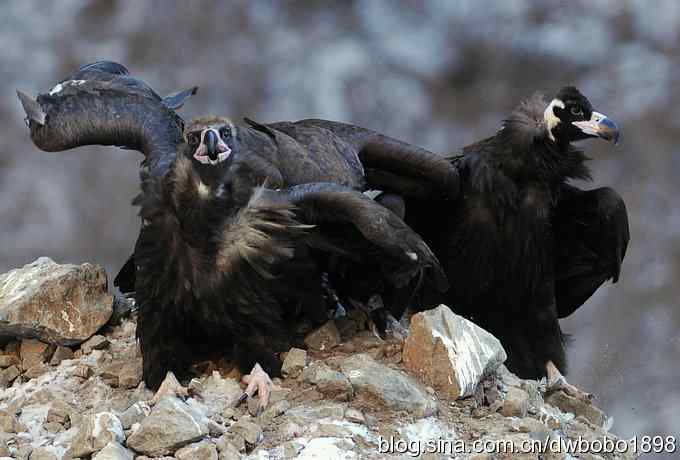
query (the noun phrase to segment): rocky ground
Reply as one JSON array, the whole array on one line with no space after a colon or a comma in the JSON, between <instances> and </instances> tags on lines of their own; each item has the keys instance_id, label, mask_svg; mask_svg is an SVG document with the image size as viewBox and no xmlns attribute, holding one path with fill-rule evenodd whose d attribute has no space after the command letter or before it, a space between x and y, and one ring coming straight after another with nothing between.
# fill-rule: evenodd
<instances>
[{"instance_id":1,"label":"rocky ground","mask_svg":"<svg viewBox=\"0 0 680 460\"><path fill-rule=\"evenodd\" d=\"M306 338L307 350L291 349L284 357L283 378L275 379L271 403L262 414L255 416L255 400L234 408L232 402L242 392L241 375L226 362L198 364L201 377L191 381L187 400L168 395L152 405L152 395L141 380L141 358L135 339L135 318L125 303L110 300L102 270L92 265L57 265L47 258L0 276L0 333L4 337L0 357L0 457L35 460L89 458L104 460L160 458L191 459L343 459L408 458L438 458L501 459L635 458L634 454L539 452L518 453L540 442L558 446L560 441L618 441L608 430L612 423L596 406L559 392L546 395L543 383L516 378L502 364L506 356L497 339L443 307L412 317L408 339L395 334L383 341L365 329L365 320L358 314L332 321ZM427 442L439 440L440 453L431 453Z\"/></svg>"}]
</instances>

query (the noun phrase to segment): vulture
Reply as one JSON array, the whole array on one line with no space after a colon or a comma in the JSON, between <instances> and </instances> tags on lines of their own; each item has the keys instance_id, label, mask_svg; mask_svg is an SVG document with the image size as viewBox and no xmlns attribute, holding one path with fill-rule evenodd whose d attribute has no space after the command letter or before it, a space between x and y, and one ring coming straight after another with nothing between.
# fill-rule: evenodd
<instances>
[{"instance_id":1,"label":"vulture","mask_svg":"<svg viewBox=\"0 0 680 460\"><path fill-rule=\"evenodd\" d=\"M185 379L190 365L209 350L222 349L251 379L245 394L260 393L260 408L267 404L269 375L278 375L281 365L277 354L300 342L300 325L317 325L328 318L331 277L340 297L355 295L353 279L369 279L384 292L394 290L393 298L410 298L423 282L442 292L449 286L436 258L423 241L392 211L361 192L363 168L347 144L337 145L316 156L293 145L286 147L299 156L287 162L279 157L277 134L262 126L240 129L224 119L199 119L188 126L184 137L184 121L173 111L195 92L193 88L162 98L141 81L134 78L120 64L102 62L86 65L35 100L20 92L33 142L42 150L57 151L89 144L116 145L139 150L146 155L140 172L141 192L134 202L140 209L142 225L134 254L135 299L139 307L137 335L142 349L144 380L150 388L159 388L176 374ZM319 181L295 185L286 184L274 174L264 174L257 166L295 170L289 163L317 172ZM243 158L255 150L260 157Z\"/></svg>"},{"instance_id":2,"label":"vulture","mask_svg":"<svg viewBox=\"0 0 680 460\"><path fill-rule=\"evenodd\" d=\"M86 112L61 114L52 123L45 113L60 111L50 105L49 95L40 95L37 102L21 94L35 145L46 150L61 150L90 142L139 149L146 155L142 170L159 177L166 175L182 142L192 146L195 167L212 166L220 170L219 186L245 204L266 179L268 196L272 193L287 195L303 184L322 183L350 191L382 190L376 200L415 230L441 261L451 286L444 294L435 264L420 271L425 285L420 291L422 306L444 303L498 336L509 354L508 367L523 378L547 378L551 387L584 397L588 396L566 382L565 337L557 322L579 308L607 279L617 283L629 238L626 208L621 197L609 188L582 190L570 184L570 179L590 179L585 154L572 143L591 137L618 142L618 127L608 118L593 110L591 103L574 87L565 87L549 102L538 95L519 105L494 136L464 148L461 155L441 156L357 126L317 119L263 124L246 119L242 125L223 119L201 120L186 130L184 140L174 111L193 91L188 90L164 99L136 86L119 83L120 108L133 107L113 122L111 115L77 123L68 121L92 116ZM114 64L95 64L96 69L111 76L71 77L50 91L57 93L87 88L89 79L114 82L130 78ZM349 259L332 255L327 264L344 294L361 282L337 276ZM122 290L135 290L136 253L116 279ZM67 121L78 142L63 142L63 135L52 136L52 127ZM140 98L147 103L153 100L156 116L143 119L135 108ZM324 240L333 235L333 225L317 224L316 231ZM410 302L388 302L391 312L398 318Z\"/></svg>"},{"instance_id":3,"label":"vulture","mask_svg":"<svg viewBox=\"0 0 680 460\"><path fill-rule=\"evenodd\" d=\"M566 382L565 336L558 321L574 312L607 280L618 281L629 238L627 212L622 198L611 188L582 190L568 183L573 179L591 179L586 156L573 142L590 138L598 138L616 143L620 132L613 121L597 111L579 90L572 86L562 88L549 103L537 95L519 105L504 122L500 130L493 136L463 148L461 154L449 156L460 176L460 198L448 202L432 200L406 199L406 222L424 238L440 260L451 283L451 288L438 299L498 337L507 351L509 369L521 377L535 379L547 377L549 387L583 398L589 396Z\"/></svg>"}]
</instances>

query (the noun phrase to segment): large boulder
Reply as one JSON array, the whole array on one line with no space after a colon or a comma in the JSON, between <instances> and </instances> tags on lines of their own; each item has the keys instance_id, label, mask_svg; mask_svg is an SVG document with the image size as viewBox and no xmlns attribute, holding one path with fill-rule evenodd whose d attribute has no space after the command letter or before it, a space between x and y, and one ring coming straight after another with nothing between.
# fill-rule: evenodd
<instances>
[{"instance_id":1,"label":"large boulder","mask_svg":"<svg viewBox=\"0 0 680 460\"><path fill-rule=\"evenodd\" d=\"M404 344L403 359L406 366L435 388L440 396L453 399L470 396L474 393L480 381L492 372L506 360L507 356L499 340L489 333L466 319L453 313L448 307L441 305L434 309L416 314L411 319L411 328L410 333Z\"/></svg>"},{"instance_id":2,"label":"large boulder","mask_svg":"<svg viewBox=\"0 0 680 460\"><path fill-rule=\"evenodd\" d=\"M108 321L112 313L112 297L107 291L107 278L104 268L87 263L80 265L60 265L48 258L43 257L23 267L0 275L0 337L7 336L22 338L37 338L44 342L60 345L72 345L81 343L90 337Z\"/></svg>"}]
</instances>

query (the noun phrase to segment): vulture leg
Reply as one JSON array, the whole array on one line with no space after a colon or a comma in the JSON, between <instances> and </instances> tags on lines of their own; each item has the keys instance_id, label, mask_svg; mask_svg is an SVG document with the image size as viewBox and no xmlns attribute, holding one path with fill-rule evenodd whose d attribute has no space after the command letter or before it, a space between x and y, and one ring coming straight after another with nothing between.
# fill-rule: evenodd
<instances>
[{"instance_id":1,"label":"vulture leg","mask_svg":"<svg viewBox=\"0 0 680 460\"><path fill-rule=\"evenodd\" d=\"M557 261L556 266L556 299L559 318L567 317L582 305L607 280L618 281L629 238L628 218L625 205L621 197L609 187L586 191L570 186L563 186L555 211L553 226L555 232Z\"/></svg>"},{"instance_id":2,"label":"vulture leg","mask_svg":"<svg viewBox=\"0 0 680 460\"><path fill-rule=\"evenodd\" d=\"M183 387L176 378L173 372L168 371L164 380L163 380L151 401L152 406L156 404L165 397L170 396L178 397L183 399L187 397L189 393L187 388Z\"/></svg>"},{"instance_id":3,"label":"vulture leg","mask_svg":"<svg viewBox=\"0 0 680 460\"><path fill-rule=\"evenodd\" d=\"M257 392L259 401L258 403L257 414L258 415L265 409L269 402L270 397L273 384L271 378L263 369L258 362L256 363L249 374L243 376L242 380L247 386L243 393L236 401L235 405L238 405L245 401L248 397L253 397Z\"/></svg>"},{"instance_id":4,"label":"vulture leg","mask_svg":"<svg viewBox=\"0 0 680 460\"><path fill-rule=\"evenodd\" d=\"M592 394L584 392L573 385L569 383L552 361L548 361L546 365L547 381L548 379L547 388L547 392L563 391L567 394L587 402L590 402L593 398Z\"/></svg>"},{"instance_id":5,"label":"vulture leg","mask_svg":"<svg viewBox=\"0 0 680 460\"><path fill-rule=\"evenodd\" d=\"M371 332L380 340L384 340L387 326L387 317L388 313L385 308L384 303L380 294L374 294L364 303L350 298L350 302L352 306L366 315L368 319L368 326Z\"/></svg>"}]
</instances>

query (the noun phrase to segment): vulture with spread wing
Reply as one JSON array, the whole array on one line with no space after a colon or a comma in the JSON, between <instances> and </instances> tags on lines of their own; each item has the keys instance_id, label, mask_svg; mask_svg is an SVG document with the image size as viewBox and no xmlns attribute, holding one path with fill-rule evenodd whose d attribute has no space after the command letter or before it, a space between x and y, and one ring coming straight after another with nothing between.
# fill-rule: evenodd
<instances>
[{"instance_id":1,"label":"vulture with spread wing","mask_svg":"<svg viewBox=\"0 0 680 460\"><path fill-rule=\"evenodd\" d=\"M328 318L327 276L342 297L353 288L352 277L371 279L383 291L399 292L393 299L409 299L424 281L440 292L449 287L438 262L425 243L394 213L357 190L364 186L363 168L354 150L360 142L341 141L319 127L316 136L326 136L316 149L307 149L289 137L251 122L254 127L215 129L209 120L196 121L187 131L187 143L183 139L184 121L174 112L195 88L162 99L144 83L128 75L124 66L102 61L84 67L35 100L19 92L34 143L46 151L57 151L89 144L116 145L139 150L146 156L141 171L141 192L134 202L141 207L142 226L134 254L135 294L139 307L138 333L144 360L144 379L150 388L158 388L169 370L185 377L190 363L200 357L203 350L218 347L235 359L244 373L252 370L248 394L259 391L262 405L266 404L268 375L281 369L276 353L286 351L300 339L295 332L303 321L315 325ZM293 184L301 171L308 171L316 183ZM409 171L419 181L418 169L412 165ZM404 148L397 142L389 148Z\"/></svg>"}]
</instances>

